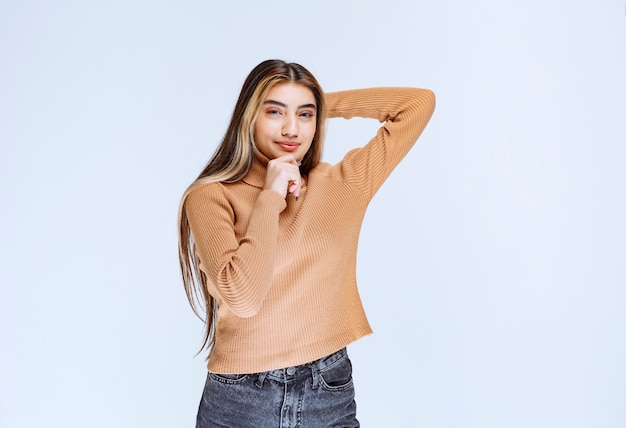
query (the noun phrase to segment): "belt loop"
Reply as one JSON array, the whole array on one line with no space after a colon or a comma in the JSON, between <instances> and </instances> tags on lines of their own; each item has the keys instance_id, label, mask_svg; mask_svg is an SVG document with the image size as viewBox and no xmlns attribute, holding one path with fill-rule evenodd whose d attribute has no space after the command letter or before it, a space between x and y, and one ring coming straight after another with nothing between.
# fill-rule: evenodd
<instances>
[{"instance_id":1,"label":"belt loop","mask_svg":"<svg viewBox=\"0 0 626 428\"><path fill-rule=\"evenodd\" d=\"M312 374L312 389L314 390L318 388L319 384L319 370L317 366L318 365L312 364L310 366Z\"/></svg>"},{"instance_id":2,"label":"belt loop","mask_svg":"<svg viewBox=\"0 0 626 428\"><path fill-rule=\"evenodd\" d=\"M258 388L262 388L264 381L267 375L267 372L261 372L263 373L259 373L257 380L255 383L255 384Z\"/></svg>"}]
</instances>

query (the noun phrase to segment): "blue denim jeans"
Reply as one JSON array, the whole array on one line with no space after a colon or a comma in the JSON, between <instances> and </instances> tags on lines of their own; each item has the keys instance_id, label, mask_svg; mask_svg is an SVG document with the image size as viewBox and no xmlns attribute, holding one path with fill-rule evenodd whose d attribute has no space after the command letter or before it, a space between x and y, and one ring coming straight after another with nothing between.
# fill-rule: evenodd
<instances>
[{"instance_id":1,"label":"blue denim jeans","mask_svg":"<svg viewBox=\"0 0 626 428\"><path fill-rule=\"evenodd\" d=\"M254 374L230 375L208 373L197 416L196 428L222 427L237 428L290 428L294 427L311 428L339 427L346 428L360 427L356 417L356 407L351 364L345 348L335 353L307 364Z\"/></svg>"}]
</instances>

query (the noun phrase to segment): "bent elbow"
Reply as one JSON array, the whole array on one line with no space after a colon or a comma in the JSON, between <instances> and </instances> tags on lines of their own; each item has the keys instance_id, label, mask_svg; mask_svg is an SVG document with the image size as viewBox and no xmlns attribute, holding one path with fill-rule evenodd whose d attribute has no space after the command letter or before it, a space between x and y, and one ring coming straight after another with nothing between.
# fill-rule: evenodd
<instances>
[{"instance_id":1,"label":"bent elbow","mask_svg":"<svg viewBox=\"0 0 626 428\"><path fill-rule=\"evenodd\" d=\"M249 304L245 305L227 305L230 311L236 316L240 318L250 318L258 314L260 311L262 304L258 304L252 305Z\"/></svg>"},{"instance_id":2,"label":"bent elbow","mask_svg":"<svg viewBox=\"0 0 626 428\"><path fill-rule=\"evenodd\" d=\"M435 94L432 90L428 89L418 89L418 95L416 98L416 102L419 108L430 116L433 112L435 108L436 104L436 98Z\"/></svg>"},{"instance_id":3,"label":"bent elbow","mask_svg":"<svg viewBox=\"0 0 626 428\"><path fill-rule=\"evenodd\" d=\"M252 274L246 270L236 267L231 263L226 268L222 269L219 280L216 284L222 302L235 316L243 318L249 318L258 314L262 307L266 296L269 291L271 284L271 271L264 275L260 275L256 272Z\"/></svg>"},{"instance_id":4,"label":"bent elbow","mask_svg":"<svg viewBox=\"0 0 626 428\"><path fill-rule=\"evenodd\" d=\"M228 309L232 313L238 317L245 318L249 318L257 315L260 311L264 301L265 294L253 287L249 288L239 288L235 289L229 287L228 291L222 287L221 298L222 302Z\"/></svg>"}]
</instances>

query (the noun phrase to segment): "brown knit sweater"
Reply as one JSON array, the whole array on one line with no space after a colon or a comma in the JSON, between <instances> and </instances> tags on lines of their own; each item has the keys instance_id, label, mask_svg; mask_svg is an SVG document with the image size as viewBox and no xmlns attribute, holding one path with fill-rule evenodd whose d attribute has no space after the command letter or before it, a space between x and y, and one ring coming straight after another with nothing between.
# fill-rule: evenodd
<instances>
[{"instance_id":1,"label":"brown knit sweater","mask_svg":"<svg viewBox=\"0 0 626 428\"><path fill-rule=\"evenodd\" d=\"M209 292L217 299L219 308L215 342L210 354L208 369L217 373L254 373L307 363L327 355L372 332L364 312L356 285L356 261L358 237L368 203L395 167L412 147L431 117L435 104L434 94L428 90L407 88L379 88L326 93L330 117L359 117L376 119L384 124L365 147L350 150L339 164L321 163L310 172L301 189L298 202L292 195L285 198L271 190L263 190L267 159L257 154L249 172L242 181L233 184L215 183L198 188L188 196L186 208L202 270L209 280Z\"/></svg>"}]
</instances>

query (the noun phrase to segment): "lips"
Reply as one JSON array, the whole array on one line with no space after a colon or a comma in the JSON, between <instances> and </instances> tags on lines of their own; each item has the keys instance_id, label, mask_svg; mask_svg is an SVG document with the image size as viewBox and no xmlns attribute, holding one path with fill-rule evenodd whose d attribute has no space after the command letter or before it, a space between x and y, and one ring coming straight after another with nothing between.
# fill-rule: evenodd
<instances>
[{"instance_id":1,"label":"lips","mask_svg":"<svg viewBox=\"0 0 626 428\"><path fill-rule=\"evenodd\" d=\"M279 142L277 143L282 150L289 152L295 151L299 146L299 144L294 142Z\"/></svg>"}]
</instances>

